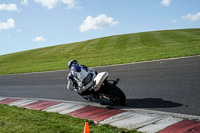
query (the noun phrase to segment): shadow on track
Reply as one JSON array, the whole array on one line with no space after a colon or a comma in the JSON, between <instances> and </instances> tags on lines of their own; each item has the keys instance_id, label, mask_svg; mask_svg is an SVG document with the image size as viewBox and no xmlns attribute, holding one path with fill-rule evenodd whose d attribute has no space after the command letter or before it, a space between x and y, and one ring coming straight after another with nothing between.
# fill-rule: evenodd
<instances>
[{"instance_id":1,"label":"shadow on track","mask_svg":"<svg viewBox=\"0 0 200 133\"><path fill-rule=\"evenodd\" d=\"M125 103L125 105L121 106L117 106L111 102L109 101L104 100L100 101L100 104L103 105L108 106L106 107L112 109L118 107L116 108L121 109L125 107L138 108L173 108L183 106L182 104L164 100L161 98L146 98L142 99L127 99Z\"/></svg>"},{"instance_id":2,"label":"shadow on track","mask_svg":"<svg viewBox=\"0 0 200 133\"><path fill-rule=\"evenodd\" d=\"M171 101L166 101L161 98L146 98L142 99L127 99L126 102L126 106L134 108L170 108L183 106L182 104L173 102Z\"/></svg>"}]
</instances>

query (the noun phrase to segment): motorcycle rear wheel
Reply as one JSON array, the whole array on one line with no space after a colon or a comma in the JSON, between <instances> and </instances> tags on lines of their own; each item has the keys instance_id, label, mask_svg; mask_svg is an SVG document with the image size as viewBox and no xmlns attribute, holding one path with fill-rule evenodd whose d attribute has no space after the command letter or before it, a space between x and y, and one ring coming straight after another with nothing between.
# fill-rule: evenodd
<instances>
[{"instance_id":1,"label":"motorcycle rear wheel","mask_svg":"<svg viewBox=\"0 0 200 133\"><path fill-rule=\"evenodd\" d=\"M114 85L110 83L106 83L103 88L106 93L106 95L110 98L110 102L111 100L114 104L119 105L123 105L125 103L126 99L126 97L124 93L121 89Z\"/></svg>"}]
</instances>

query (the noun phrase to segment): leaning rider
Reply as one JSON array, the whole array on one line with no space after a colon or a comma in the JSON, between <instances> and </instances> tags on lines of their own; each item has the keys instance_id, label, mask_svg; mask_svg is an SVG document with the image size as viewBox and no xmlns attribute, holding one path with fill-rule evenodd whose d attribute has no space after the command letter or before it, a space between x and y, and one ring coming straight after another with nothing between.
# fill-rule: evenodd
<instances>
[{"instance_id":1,"label":"leaning rider","mask_svg":"<svg viewBox=\"0 0 200 133\"><path fill-rule=\"evenodd\" d=\"M80 64L76 61L78 60L71 60L68 62L69 74L67 80L68 81L67 88L71 90L75 90L77 91L79 95L83 96L86 95L90 95L90 94L95 91L92 88L92 92L88 90L90 89L89 88L93 87L94 83L93 78L96 76L97 72L92 69L93 68L87 67L84 65L78 65Z\"/></svg>"}]
</instances>

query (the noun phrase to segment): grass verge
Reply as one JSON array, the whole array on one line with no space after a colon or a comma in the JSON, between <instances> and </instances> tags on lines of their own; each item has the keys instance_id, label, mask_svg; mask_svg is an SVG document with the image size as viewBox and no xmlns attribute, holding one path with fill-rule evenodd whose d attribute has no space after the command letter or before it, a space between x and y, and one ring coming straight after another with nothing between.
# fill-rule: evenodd
<instances>
[{"instance_id":1,"label":"grass verge","mask_svg":"<svg viewBox=\"0 0 200 133\"><path fill-rule=\"evenodd\" d=\"M56 113L50 113L42 111L30 110L13 106L4 105L0 104L0 132L3 133L9 133L13 132L18 133L34 133L38 132L43 133L82 133L84 130L84 126L85 122L89 122L90 132L93 133L140 133L134 130L128 130L107 125L96 125L92 123L92 121L72 117L67 115L63 115Z\"/></svg>"},{"instance_id":2,"label":"grass verge","mask_svg":"<svg viewBox=\"0 0 200 133\"><path fill-rule=\"evenodd\" d=\"M169 58L187 56L196 55L200 55L200 29L183 29L181 30L168 30L162 31L146 32L130 34L119 35L101 38L80 42L69 44L58 45L56 46L37 49L21 52L5 55L0 56L0 74L9 74L18 73L33 72L55 70L67 69L67 62L72 59L79 60L80 64L84 64L88 66L98 66L116 64L135 62L150 60L162 59Z\"/></svg>"}]
</instances>

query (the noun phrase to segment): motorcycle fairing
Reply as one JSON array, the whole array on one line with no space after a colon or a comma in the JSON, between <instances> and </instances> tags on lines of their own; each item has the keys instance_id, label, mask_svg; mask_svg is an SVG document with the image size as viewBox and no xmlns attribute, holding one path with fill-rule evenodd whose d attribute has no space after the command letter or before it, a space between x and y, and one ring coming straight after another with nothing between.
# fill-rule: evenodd
<instances>
[{"instance_id":1,"label":"motorcycle fairing","mask_svg":"<svg viewBox=\"0 0 200 133\"><path fill-rule=\"evenodd\" d=\"M84 69L77 65L75 65L71 68L72 72L71 70L72 77L73 76L80 81L83 82L86 77L87 77L89 73Z\"/></svg>"},{"instance_id":2,"label":"motorcycle fairing","mask_svg":"<svg viewBox=\"0 0 200 133\"><path fill-rule=\"evenodd\" d=\"M83 66L74 65L71 69L71 77L72 75L77 82L79 84L77 85L81 87L86 86L82 89L85 90L92 86L93 84L93 79L95 76L95 74L93 73L88 72L87 69L83 68L85 67Z\"/></svg>"},{"instance_id":3,"label":"motorcycle fairing","mask_svg":"<svg viewBox=\"0 0 200 133\"><path fill-rule=\"evenodd\" d=\"M102 73L98 73L96 77L95 76L94 81L96 85L97 86L93 89L96 91L98 91L100 88L105 79L108 77L108 72L100 72Z\"/></svg>"}]
</instances>

